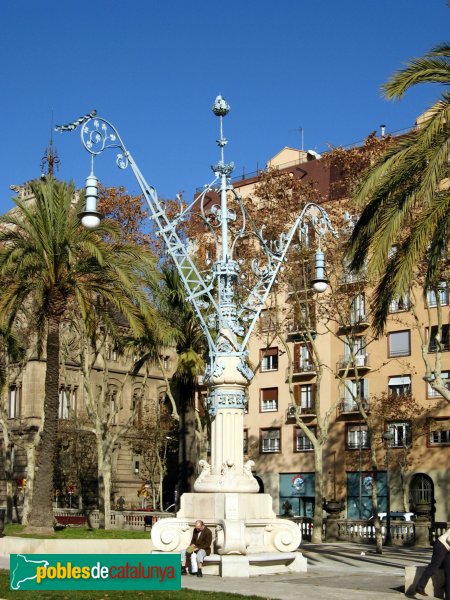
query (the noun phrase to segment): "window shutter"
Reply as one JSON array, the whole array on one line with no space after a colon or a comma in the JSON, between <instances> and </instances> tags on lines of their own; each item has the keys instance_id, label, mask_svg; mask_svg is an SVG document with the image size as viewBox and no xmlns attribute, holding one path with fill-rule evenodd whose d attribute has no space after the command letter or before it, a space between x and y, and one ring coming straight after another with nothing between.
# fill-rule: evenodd
<instances>
[{"instance_id":1,"label":"window shutter","mask_svg":"<svg viewBox=\"0 0 450 600\"><path fill-rule=\"evenodd\" d=\"M295 385L294 388L294 396L295 404L299 406L300 406L301 400L301 386L299 385Z\"/></svg>"},{"instance_id":2,"label":"window shutter","mask_svg":"<svg viewBox=\"0 0 450 600\"><path fill-rule=\"evenodd\" d=\"M270 356L277 355L278 353L278 348L276 347L272 348L270 348L266 350L263 350L262 353L263 356Z\"/></svg>"},{"instance_id":3,"label":"window shutter","mask_svg":"<svg viewBox=\"0 0 450 600\"><path fill-rule=\"evenodd\" d=\"M294 347L294 365L297 366L300 364L300 344L295 344Z\"/></svg>"},{"instance_id":4,"label":"window shutter","mask_svg":"<svg viewBox=\"0 0 450 600\"><path fill-rule=\"evenodd\" d=\"M364 399L368 399L369 395L369 380L367 379L363 379L363 397Z\"/></svg>"},{"instance_id":5,"label":"window shutter","mask_svg":"<svg viewBox=\"0 0 450 600\"><path fill-rule=\"evenodd\" d=\"M273 400L277 400L278 398L278 388L267 388L261 390L261 397L263 401Z\"/></svg>"}]
</instances>

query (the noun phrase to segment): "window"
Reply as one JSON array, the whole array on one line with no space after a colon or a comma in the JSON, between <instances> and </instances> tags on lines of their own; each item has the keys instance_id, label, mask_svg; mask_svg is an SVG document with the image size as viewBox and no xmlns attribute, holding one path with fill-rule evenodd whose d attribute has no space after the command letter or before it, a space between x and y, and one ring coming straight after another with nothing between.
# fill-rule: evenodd
<instances>
[{"instance_id":1,"label":"window","mask_svg":"<svg viewBox=\"0 0 450 600\"><path fill-rule=\"evenodd\" d=\"M372 502L373 472L367 471L358 471L347 473L347 515L348 519L369 519L374 513ZM387 475L385 471L377 471L377 477L376 490L378 502L378 511L382 512L386 512L387 508Z\"/></svg>"},{"instance_id":2,"label":"window","mask_svg":"<svg viewBox=\"0 0 450 600\"><path fill-rule=\"evenodd\" d=\"M443 385L448 389L450 390L450 371L441 371L441 376ZM429 383L427 385L427 397L430 398L442 398L441 394L437 391L433 389Z\"/></svg>"},{"instance_id":3,"label":"window","mask_svg":"<svg viewBox=\"0 0 450 600\"><path fill-rule=\"evenodd\" d=\"M278 388L266 388L260 390L260 411L265 412L278 411Z\"/></svg>"},{"instance_id":4,"label":"window","mask_svg":"<svg viewBox=\"0 0 450 600\"><path fill-rule=\"evenodd\" d=\"M437 290L427 289L427 303L429 307L436 307L438 304L438 299L440 305L449 305L448 281L442 281L438 283Z\"/></svg>"},{"instance_id":5,"label":"window","mask_svg":"<svg viewBox=\"0 0 450 600\"><path fill-rule=\"evenodd\" d=\"M393 422L389 423L387 428L389 432L393 435L393 439L390 443L390 447L395 448L408 447L411 443L411 426L409 422L400 421L398 422Z\"/></svg>"},{"instance_id":6,"label":"window","mask_svg":"<svg viewBox=\"0 0 450 600\"><path fill-rule=\"evenodd\" d=\"M108 387L108 395L106 400L109 411L109 421L114 424L116 423L117 409L118 411L117 400L117 388L113 387Z\"/></svg>"},{"instance_id":7,"label":"window","mask_svg":"<svg viewBox=\"0 0 450 600\"><path fill-rule=\"evenodd\" d=\"M389 348L389 357L407 356L410 355L410 333L409 329L404 331L392 332L388 334Z\"/></svg>"},{"instance_id":8,"label":"window","mask_svg":"<svg viewBox=\"0 0 450 600\"><path fill-rule=\"evenodd\" d=\"M160 359L163 367L163 369L168 370L170 366L170 358L171 357L167 356L160 355Z\"/></svg>"},{"instance_id":9,"label":"window","mask_svg":"<svg viewBox=\"0 0 450 600\"><path fill-rule=\"evenodd\" d=\"M428 348L429 352L445 351L449 351L450 347L449 326L450 325L446 324L441 326L441 338L439 343L437 339L438 331L438 326L432 326L430 336Z\"/></svg>"},{"instance_id":10,"label":"window","mask_svg":"<svg viewBox=\"0 0 450 600\"><path fill-rule=\"evenodd\" d=\"M259 323L259 328L261 333L265 333L270 331L274 331L276 328L276 318L273 310L267 309L263 309L260 314Z\"/></svg>"},{"instance_id":11,"label":"window","mask_svg":"<svg viewBox=\"0 0 450 600\"><path fill-rule=\"evenodd\" d=\"M345 342L344 351L344 356L345 364L348 365L351 361L357 366L364 366L366 362L366 340L365 336L354 336L349 340Z\"/></svg>"},{"instance_id":12,"label":"window","mask_svg":"<svg viewBox=\"0 0 450 600\"><path fill-rule=\"evenodd\" d=\"M404 311L409 310L410 306L410 301L409 294L405 294L404 296L401 296L391 301L389 308L389 312L392 313Z\"/></svg>"},{"instance_id":13,"label":"window","mask_svg":"<svg viewBox=\"0 0 450 600\"><path fill-rule=\"evenodd\" d=\"M431 446L444 445L450 445L450 418L443 419L436 419L430 422L430 435L429 442Z\"/></svg>"},{"instance_id":14,"label":"window","mask_svg":"<svg viewBox=\"0 0 450 600\"><path fill-rule=\"evenodd\" d=\"M17 418L21 416L21 387L15 385L11 385L9 389L8 417L9 418Z\"/></svg>"},{"instance_id":15,"label":"window","mask_svg":"<svg viewBox=\"0 0 450 600\"><path fill-rule=\"evenodd\" d=\"M359 294L354 297L351 303L350 314L350 320L351 324L357 324L366 321L365 300L364 294Z\"/></svg>"},{"instance_id":16,"label":"window","mask_svg":"<svg viewBox=\"0 0 450 600\"><path fill-rule=\"evenodd\" d=\"M365 261L364 265L358 271L350 270L350 260L344 257L343 264L343 272L342 281L347 284L354 283L358 283L364 281L367 276L367 265ZM353 229L355 222L352 221L353 217L350 216L349 223L351 223L350 231Z\"/></svg>"},{"instance_id":17,"label":"window","mask_svg":"<svg viewBox=\"0 0 450 600\"><path fill-rule=\"evenodd\" d=\"M276 428L271 429L267 429L261 430L261 453L279 453L281 447L280 440L281 436L280 429Z\"/></svg>"},{"instance_id":18,"label":"window","mask_svg":"<svg viewBox=\"0 0 450 600\"><path fill-rule=\"evenodd\" d=\"M304 384L300 385L294 385L294 396L296 405L301 407L303 413L308 410L313 411L315 402L315 388L314 384Z\"/></svg>"},{"instance_id":19,"label":"window","mask_svg":"<svg viewBox=\"0 0 450 600\"><path fill-rule=\"evenodd\" d=\"M347 424L347 433L346 437L347 445L347 449L351 450L356 449L369 449L369 438L368 429L367 425L363 424Z\"/></svg>"},{"instance_id":20,"label":"window","mask_svg":"<svg viewBox=\"0 0 450 600\"><path fill-rule=\"evenodd\" d=\"M411 394L411 375L404 375L402 376L396 376L390 377L388 383L389 393L394 396L409 395Z\"/></svg>"},{"instance_id":21,"label":"window","mask_svg":"<svg viewBox=\"0 0 450 600\"><path fill-rule=\"evenodd\" d=\"M295 437L294 438L294 451L297 452L314 451L313 443L311 441L303 431L299 428L295 428L294 433ZM311 427L310 429L315 436L316 433L316 427Z\"/></svg>"},{"instance_id":22,"label":"window","mask_svg":"<svg viewBox=\"0 0 450 600\"><path fill-rule=\"evenodd\" d=\"M107 360L116 361L118 360L118 355L119 355L118 351L116 347L112 348L108 348L106 354L106 356Z\"/></svg>"},{"instance_id":23,"label":"window","mask_svg":"<svg viewBox=\"0 0 450 600\"><path fill-rule=\"evenodd\" d=\"M294 358L293 371L294 373L311 372L315 370L314 365L312 360L310 348L308 344L294 344Z\"/></svg>"},{"instance_id":24,"label":"window","mask_svg":"<svg viewBox=\"0 0 450 600\"><path fill-rule=\"evenodd\" d=\"M74 389L69 386L61 386L59 393L59 397L58 418L64 420L69 419L76 411L76 389Z\"/></svg>"},{"instance_id":25,"label":"window","mask_svg":"<svg viewBox=\"0 0 450 600\"><path fill-rule=\"evenodd\" d=\"M248 429L244 429L243 432L243 450L244 454L247 454L248 452Z\"/></svg>"},{"instance_id":26,"label":"window","mask_svg":"<svg viewBox=\"0 0 450 600\"><path fill-rule=\"evenodd\" d=\"M295 302L293 309L293 320L289 324L289 333L299 332L303 332L306 330L315 330L316 325L315 314L315 304L311 301L304 302Z\"/></svg>"},{"instance_id":27,"label":"window","mask_svg":"<svg viewBox=\"0 0 450 600\"><path fill-rule=\"evenodd\" d=\"M345 412L359 411L357 400L366 401L368 400L368 379L361 379L357 381L349 380L344 381L344 397L342 405L342 411Z\"/></svg>"},{"instance_id":28,"label":"window","mask_svg":"<svg viewBox=\"0 0 450 600\"><path fill-rule=\"evenodd\" d=\"M264 372L269 371L273 371L278 369L278 348L268 348L270 349L260 351L261 357L261 371Z\"/></svg>"},{"instance_id":29,"label":"window","mask_svg":"<svg viewBox=\"0 0 450 600\"><path fill-rule=\"evenodd\" d=\"M134 413L134 418L133 425L138 426L142 423L143 402L144 398L143 397L143 390L140 388L134 390L131 400L131 412Z\"/></svg>"}]
</instances>

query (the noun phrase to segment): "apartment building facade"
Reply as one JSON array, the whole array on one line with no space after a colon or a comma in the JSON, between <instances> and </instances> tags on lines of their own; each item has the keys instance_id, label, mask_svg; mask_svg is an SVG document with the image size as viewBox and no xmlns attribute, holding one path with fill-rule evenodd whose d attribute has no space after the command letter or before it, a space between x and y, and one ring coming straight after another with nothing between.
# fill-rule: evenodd
<instances>
[{"instance_id":1,"label":"apartment building facade","mask_svg":"<svg viewBox=\"0 0 450 600\"><path fill-rule=\"evenodd\" d=\"M275 509L281 514L290 507L294 515L311 517L320 507L315 506L315 469L313 444L297 422L296 413L313 433L325 435L324 462L324 498L343 502L342 516L351 519L372 517L371 491L373 480L373 463L370 459L370 443L376 446L379 512L387 508L387 485L389 481L391 511L407 511L419 502L431 504L431 517L437 521L450 521L450 404L425 381L439 356L444 384L450 388L449 302L448 281L442 281L438 290L411 289L411 295L392 302L384 336L376 337L371 328L370 299L373 288L361 273L357 276L335 265L329 269L330 289L321 297L308 298L311 320L298 317L304 303L293 302L288 290L281 285L263 310L259 325L250 342L250 363L259 367L249 389L248 413L245 419L244 444L246 455L255 462L255 471L265 490L273 496ZM342 199L333 194L333 182L337 175L313 155L286 148L269 162L270 166L312 182L319 188L324 208L332 215ZM257 176L233 183L242 197L251 196L259 180ZM439 312L443 321L441 343L435 342ZM323 426L325 416L329 420L325 432ZM368 421L360 414L362 405ZM370 439L368 422L374 438Z\"/></svg>"}]
</instances>

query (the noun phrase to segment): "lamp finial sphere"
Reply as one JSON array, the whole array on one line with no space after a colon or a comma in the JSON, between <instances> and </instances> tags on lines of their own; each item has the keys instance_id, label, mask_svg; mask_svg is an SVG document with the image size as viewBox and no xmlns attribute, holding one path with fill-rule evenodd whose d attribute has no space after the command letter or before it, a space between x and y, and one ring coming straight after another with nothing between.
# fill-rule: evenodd
<instances>
[{"instance_id":1,"label":"lamp finial sphere","mask_svg":"<svg viewBox=\"0 0 450 600\"><path fill-rule=\"evenodd\" d=\"M230 106L221 95L218 95L215 100L214 104L212 108L212 112L217 116L221 116L222 117L227 115L230 110Z\"/></svg>"}]
</instances>

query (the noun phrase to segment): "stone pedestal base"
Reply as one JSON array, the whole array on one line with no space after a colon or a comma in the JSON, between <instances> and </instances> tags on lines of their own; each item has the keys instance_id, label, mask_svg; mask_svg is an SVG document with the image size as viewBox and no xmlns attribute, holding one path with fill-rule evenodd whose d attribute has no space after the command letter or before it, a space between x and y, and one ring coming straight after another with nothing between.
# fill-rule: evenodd
<instances>
[{"instance_id":1,"label":"stone pedestal base","mask_svg":"<svg viewBox=\"0 0 450 600\"><path fill-rule=\"evenodd\" d=\"M431 523L432 522L420 519L417 519L414 524L415 540L415 545L421 547L430 547L430 533Z\"/></svg>"},{"instance_id":2,"label":"stone pedestal base","mask_svg":"<svg viewBox=\"0 0 450 600\"><path fill-rule=\"evenodd\" d=\"M152 527L152 541L157 551L176 552L189 546L195 521L201 518L215 535L213 553L219 556L215 563L211 558L206 562L222 576L232 572L238 577L230 563L237 560L243 577L262 572L275 573L290 572L290 568L306 570L306 562L301 555L297 559L297 550L301 542L301 531L297 524L285 519L278 519L272 509L272 497L266 494L224 493L196 493L182 495L181 507L175 518L162 519ZM280 569L272 572L273 568Z\"/></svg>"},{"instance_id":3,"label":"stone pedestal base","mask_svg":"<svg viewBox=\"0 0 450 600\"><path fill-rule=\"evenodd\" d=\"M330 542L339 541L339 527L338 518L333 516L329 516L325 519L326 525L325 541Z\"/></svg>"}]
</instances>

